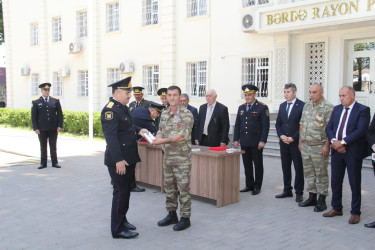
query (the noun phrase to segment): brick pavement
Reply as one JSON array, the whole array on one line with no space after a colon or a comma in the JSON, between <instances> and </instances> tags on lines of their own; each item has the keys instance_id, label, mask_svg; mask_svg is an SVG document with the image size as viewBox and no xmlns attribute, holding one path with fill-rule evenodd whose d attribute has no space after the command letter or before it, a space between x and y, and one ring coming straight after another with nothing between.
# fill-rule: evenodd
<instances>
[{"instance_id":1,"label":"brick pavement","mask_svg":"<svg viewBox=\"0 0 375 250\"><path fill-rule=\"evenodd\" d=\"M362 195L362 211L361 222L355 226L347 224L350 214L350 191L347 178L344 185L344 217L323 218L321 213L314 213L312 208L299 208L294 200L290 198L279 200L273 197L282 191L282 174L279 158L265 158L265 169L264 182L261 194L253 197L248 193L241 193L239 203L217 208L212 201L194 196L192 204L192 227L182 232L174 232L171 227L159 228L155 223L166 215L164 204L165 196L155 187L145 186L147 190L143 193L132 193L130 209L128 215L129 221L137 226L140 237L130 240L112 239L110 232L110 220L111 188L107 170L103 163L104 142L90 142L86 140L63 137L58 138L58 155L62 168L37 170L39 159L39 145L36 135L31 132L0 128L0 249L228 249L242 249L251 247L258 249L373 249L375 244L375 230L365 228L362 224L375 220L375 180L372 171L368 169L363 169ZM241 175L241 187L243 187L244 178L242 170Z\"/></svg>"}]
</instances>

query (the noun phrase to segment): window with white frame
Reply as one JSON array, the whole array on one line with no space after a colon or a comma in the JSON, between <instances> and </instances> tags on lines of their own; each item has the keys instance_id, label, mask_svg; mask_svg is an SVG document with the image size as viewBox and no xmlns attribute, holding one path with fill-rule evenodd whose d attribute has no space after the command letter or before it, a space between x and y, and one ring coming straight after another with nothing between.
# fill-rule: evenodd
<instances>
[{"instance_id":1,"label":"window with white frame","mask_svg":"<svg viewBox=\"0 0 375 250\"><path fill-rule=\"evenodd\" d=\"M118 31L119 29L119 2L113 2L115 3L110 3L106 5L106 22L107 32L111 32Z\"/></svg>"},{"instance_id":2,"label":"window with white frame","mask_svg":"<svg viewBox=\"0 0 375 250\"><path fill-rule=\"evenodd\" d=\"M59 77L57 72L53 72L53 76L52 91L52 95L55 96L62 96L62 78Z\"/></svg>"},{"instance_id":3,"label":"window with white frame","mask_svg":"<svg viewBox=\"0 0 375 250\"><path fill-rule=\"evenodd\" d=\"M86 37L87 35L87 11L79 11L81 12L77 12L76 20L77 26L77 37L79 38Z\"/></svg>"},{"instance_id":4,"label":"window with white frame","mask_svg":"<svg viewBox=\"0 0 375 250\"><path fill-rule=\"evenodd\" d=\"M83 71L78 71L78 86L77 84L78 90L77 89L78 96L79 96L83 97L88 96L88 71L86 70L81 70Z\"/></svg>"},{"instance_id":5,"label":"window with white frame","mask_svg":"<svg viewBox=\"0 0 375 250\"><path fill-rule=\"evenodd\" d=\"M52 40L53 42L57 42L62 41L62 37L61 22L61 17L57 17L52 19Z\"/></svg>"},{"instance_id":6,"label":"window with white frame","mask_svg":"<svg viewBox=\"0 0 375 250\"><path fill-rule=\"evenodd\" d=\"M38 45L38 23L34 23L30 25L30 45L33 46Z\"/></svg>"},{"instance_id":7,"label":"window with white frame","mask_svg":"<svg viewBox=\"0 0 375 250\"><path fill-rule=\"evenodd\" d=\"M39 74L35 73L31 74L31 95L34 96L38 96L40 92L39 91L39 86L40 82L39 78Z\"/></svg>"},{"instance_id":8,"label":"window with white frame","mask_svg":"<svg viewBox=\"0 0 375 250\"><path fill-rule=\"evenodd\" d=\"M205 97L205 95L207 88L207 62L205 61L202 61L198 62L189 62L187 63L186 72L186 77L187 91L191 97Z\"/></svg>"},{"instance_id":9,"label":"window with white frame","mask_svg":"<svg viewBox=\"0 0 375 250\"><path fill-rule=\"evenodd\" d=\"M108 68L107 71L107 85L111 84L120 80L121 74L121 72L119 68ZM113 88L109 87L107 89L107 95L108 97L112 95L112 89Z\"/></svg>"},{"instance_id":10,"label":"window with white frame","mask_svg":"<svg viewBox=\"0 0 375 250\"><path fill-rule=\"evenodd\" d=\"M149 25L158 24L158 5L159 0L143 0L143 26Z\"/></svg>"},{"instance_id":11,"label":"window with white frame","mask_svg":"<svg viewBox=\"0 0 375 250\"><path fill-rule=\"evenodd\" d=\"M242 0L243 9L244 8L252 6L266 4L270 2L269 0Z\"/></svg>"},{"instance_id":12,"label":"window with white frame","mask_svg":"<svg viewBox=\"0 0 375 250\"><path fill-rule=\"evenodd\" d=\"M259 90L257 97L268 97L268 91L269 69L269 57L252 57L250 58L242 58L242 85L249 84L257 86Z\"/></svg>"},{"instance_id":13,"label":"window with white frame","mask_svg":"<svg viewBox=\"0 0 375 250\"><path fill-rule=\"evenodd\" d=\"M187 0L187 18L207 15L207 0Z\"/></svg>"},{"instance_id":14,"label":"window with white frame","mask_svg":"<svg viewBox=\"0 0 375 250\"><path fill-rule=\"evenodd\" d=\"M143 86L146 86L146 95L149 96L157 96L157 92L159 88L159 74L160 76L159 69L159 65L146 65L144 66L143 67Z\"/></svg>"}]
</instances>

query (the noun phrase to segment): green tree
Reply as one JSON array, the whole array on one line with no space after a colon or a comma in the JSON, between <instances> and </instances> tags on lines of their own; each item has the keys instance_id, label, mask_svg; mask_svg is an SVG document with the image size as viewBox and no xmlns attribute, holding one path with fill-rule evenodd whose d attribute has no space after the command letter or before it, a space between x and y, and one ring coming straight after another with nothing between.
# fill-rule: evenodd
<instances>
[{"instance_id":1,"label":"green tree","mask_svg":"<svg viewBox=\"0 0 375 250\"><path fill-rule=\"evenodd\" d=\"M4 41L4 33L3 18L2 0L0 0L0 46Z\"/></svg>"}]
</instances>

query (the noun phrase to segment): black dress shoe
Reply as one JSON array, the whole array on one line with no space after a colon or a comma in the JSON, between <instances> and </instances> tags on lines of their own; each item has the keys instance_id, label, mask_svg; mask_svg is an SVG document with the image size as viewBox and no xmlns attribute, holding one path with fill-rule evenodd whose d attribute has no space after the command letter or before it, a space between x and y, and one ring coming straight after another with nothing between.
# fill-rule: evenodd
<instances>
[{"instance_id":1,"label":"black dress shoe","mask_svg":"<svg viewBox=\"0 0 375 250\"><path fill-rule=\"evenodd\" d=\"M123 231L122 231L115 235L113 235L113 238L122 238L126 239L135 237L139 235L139 233L131 231L125 230Z\"/></svg>"},{"instance_id":2,"label":"black dress shoe","mask_svg":"<svg viewBox=\"0 0 375 250\"><path fill-rule=\"evenodd\" d=\"M296 194L296 202L300 203L301 202L303 201L303 195L301 194Z\"/></svg>"},{"instance_id":3,"label":"black dress shoe","mask_svg":"<svg viewBox=\"0 0 375 250\"><path fill-rule=\"evenodd\" d=\"M374 222L363 225L368 228L375 228L375 220Z\"/></svg>"},{"instance_id":4,"label":"black dress shoe","mask_svg":"<svg viewBox=\"0 0 375 250\"><path fill-rule=\"evenodd\" d=\"M130 192L143 192L146 190L144 188L140 188L137 186L136 186L130 190L132 191Z\"/></svg>"},{"instance_id":5,"label":"black dress shoe","mask_svg":"<svg viewBox=\"0 0 375 250\"><path fill-rule=\"evenodd\" d=\"M181 231L187 229L189 226L190 228L191 222L190 224L190 219L188 218L181 217L180 221L173 227L174 232L175 231Z\"/></svg>"},{"instance_id":6,"label":"black dress shoe","mask_svg":"<svg viewBox=\"0 0 375 250\"><path fill-rule=\"evenodd\" d=\"M258 195L259 194L261 190L257 188L254 188L253 192L252 190L252 195Z\"/></svg>"},{"instance_id":7,"label":"black dress shoe","mask_svg":"<svg viewBox=\"0 0 375 250\"><path fill-rule=\"evenodd\" d=\"M253 191L253 189L249 187L245 187L245 188L240 190L240 192L246 192Z\"/></svg>"},{"instance_id":8,"label":"black dress shoe","mask_svg":"<svg viewBox=\"0 0 375 250\"><path fill-rule=\"evenodd\" d=\"M291 192L284 192L280 194L275 196L275 198L282 198L293 197L293 193Z\"/></svg>"},{"instance_id":9,"label":"black dress shoe","mask_svg":"<svg viewBox=\"0 0 375 250\"><path fill-rule=\"evenodd\" d=\"M41 165L37 168L39 169L43 169L47 167L46 165Z\"/></svg>"},{"instance_id":10,"label":"black dress shoe","mask_svg":"<svg viewBox=\"0 0 375 250\"><path fill-rule=\"evenodd\" d=\"M127 221L126 220L123 224L123 227L127 230L136 230L136 227L132 224Z\"/></svg>"},{"instance_id":11,"label":"black dress shoe","mask_svg":"<svg viewBox=\"0 0 375 250\"><path fill-rule=\"evenodd\" d=\"M61 166L57 164L55 165L54 165L51 167L57 168L61 168Z\"/></svg>"}]
</instances>

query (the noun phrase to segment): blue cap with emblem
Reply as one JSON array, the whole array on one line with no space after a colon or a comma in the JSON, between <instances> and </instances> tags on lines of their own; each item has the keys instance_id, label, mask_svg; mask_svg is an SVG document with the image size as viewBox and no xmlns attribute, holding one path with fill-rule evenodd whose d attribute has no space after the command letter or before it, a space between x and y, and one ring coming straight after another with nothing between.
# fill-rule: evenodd
<instances>
[{"instance_id":1,"label":"blue cap with emblem","mask_svg":"<svg viewBox=\"0 0 375 250\"><path fill-rule=\"evenodd\" d=\"M244 94L251 94L260 90L255 86L250 84L247 84L242 86L242 91L243 89Z\"/></svg>"},{"instance_id":2,"label":"blue cap with emblem","mask_svg":"<svg viewBox=\"0 0 375 250\"><path fill-rule=\"evenodd\" d=\"M164 105L160 104L150 101L150 107L153 108L160 113L162 112L165 107Z\"/></svg>"},{"instance_id":3,"label":"blue cap with emblem","mask_svg":"<svg viewBox=\"0 0 375 250\"><path fill-rule=\"evenodd\" d=\"M112 89L120 89L128 91L132 91L131 78L132 77L128 77L124 79L117 82L113 83L109 85L108 86L108 87L112 87Z\"/></svg>"}]
</instances>

